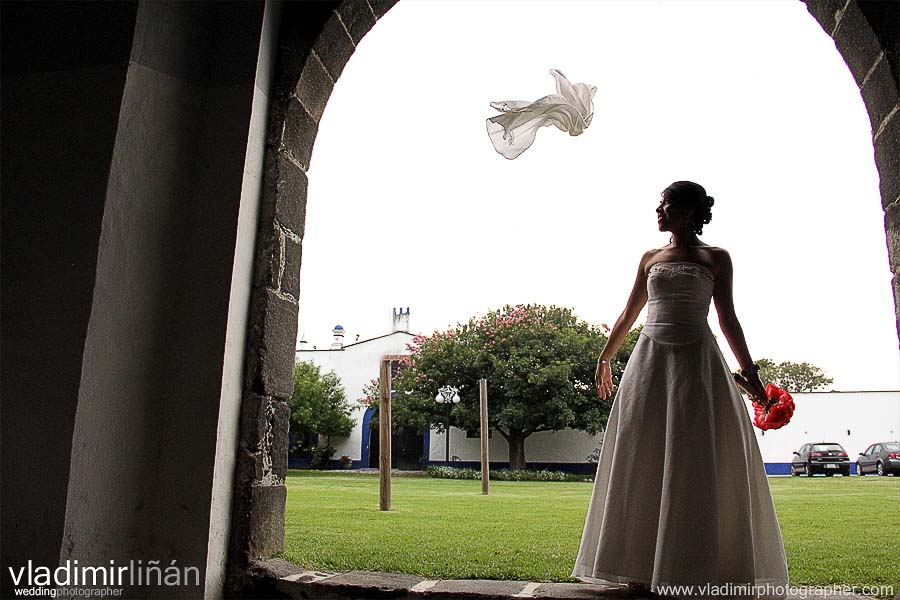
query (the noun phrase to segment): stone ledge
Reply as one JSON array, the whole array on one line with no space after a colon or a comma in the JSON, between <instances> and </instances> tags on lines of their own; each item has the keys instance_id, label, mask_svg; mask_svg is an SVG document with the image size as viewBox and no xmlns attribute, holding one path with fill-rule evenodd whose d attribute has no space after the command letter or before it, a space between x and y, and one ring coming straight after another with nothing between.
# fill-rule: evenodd
<instances>
[{"instance_id":1,"label":"stone ledge","mask_svg":"<svg viewBox=\"0 0 900 600\"><path fill-rule=\"evenodd\" d=\"M279 578L278 591L290 598L314 600L338 600L371 598L418 599L502 599L541 598L558 600L619 599L644 600L665 600L669 597L652 594L630 593L620 587L581 583L562 583L495 580L430 580L417 575L368 571L354 571L346 573L331 573L316 571L303 571ZM870 600L864 596L848 594L821 594L814 597L824 600ZM788 596L788 600L799 600L813 596L799 591ZM279 571L285 572L283 565Z\"/></svg>"},{"instance_id":2,"label":"stone ledge","mask_svg":"<svg viewBox=\"0 0 900 600\"><path fill-rule=\"evenodd\" d=\"M417 575L368 571L355 571L337 574L314 571L305 571L281 577L278 582L278 591L291 598L315 600L334 600L370 598L421 599L500 599L549 598L559 600L579 600L603 598L629 598L634 600L664 599L659 595L629 594L620 588L580 583L542 583L522 581L494 580L430 580Z\"/></svg>"}]
</instances>

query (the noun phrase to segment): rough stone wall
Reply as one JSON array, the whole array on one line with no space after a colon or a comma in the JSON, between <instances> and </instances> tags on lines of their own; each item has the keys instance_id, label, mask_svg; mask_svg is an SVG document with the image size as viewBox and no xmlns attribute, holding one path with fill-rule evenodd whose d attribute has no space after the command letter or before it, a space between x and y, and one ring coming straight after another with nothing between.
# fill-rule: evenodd
<instances>
[{"instance_id":1,"label":"rough stone wall","mask_svg":"<svg viewBox=\"0 0 900 600\"><path fill-rule=\"evenodd\" d=\"M807 9L832 38L858 85L870 119L875 162L879 173L882 204L885 214L885 227L892 279L898 335L900 335L900 113L900 94L897 89L900 78L900 4L895 1L806 0Z\"/></svg>"},{"instance_id":2,"label":"rough stone wall","mask_svg":"<svg viewBox=\"0 0 900 600\"><path fill-rule=\"evenodd\" d=\"M236 473L231 544L229 593L236 593L247 584L246 575L251 562L280 551L283 547L287 460L288 401L293 391L293 370L298 319L299 275L304 229L308 170L319 123L333 87L360 40L396 1L348 0L344 2L285 3L282 11L267 139L255 271L247 345L245 385L241 419L241 439Z\"/></svg>"}]
</instances>

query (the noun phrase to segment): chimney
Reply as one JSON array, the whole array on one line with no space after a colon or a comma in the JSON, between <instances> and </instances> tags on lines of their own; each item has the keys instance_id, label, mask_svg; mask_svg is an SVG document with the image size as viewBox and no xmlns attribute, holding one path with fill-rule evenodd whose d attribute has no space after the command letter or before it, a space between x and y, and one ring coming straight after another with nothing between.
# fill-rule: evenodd
<instances>
[{"instance_id":1,"label":"chimney","mask_svg":"<svg viewBox=\"0 0 900 600\"><path fill-rule=\"evenodd\" d=\"M405 332L409 332L409 326L410 310L408 306L405 311L401 306L398 314L397 309L392 309L392 332L402 331Z\"/></svg>"},{"instance_id":2,"label":"chimney","mask_svg":"<svg viewBox=\"0 0 900 600\"><path fill-rule=\"evenodd\" d=\"M334 339L331 346L331 350L339 350L343 349L343 344L344 328L339 324L333 328Z\"/></svg>"}]
</instances>

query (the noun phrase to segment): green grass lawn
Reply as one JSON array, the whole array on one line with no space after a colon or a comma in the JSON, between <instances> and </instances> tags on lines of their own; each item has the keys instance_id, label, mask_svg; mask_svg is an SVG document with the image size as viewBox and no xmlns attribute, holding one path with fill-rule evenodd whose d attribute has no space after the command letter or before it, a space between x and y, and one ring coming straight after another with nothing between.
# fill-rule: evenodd
<instances>
[{"instance_id":1,"label":"green grass lawn","mask_svg":"<svg viewBox=\"0 0 900 600\"><path fill-rule=\"evenodd\" d=\"M329 571L370 570L416 574L435 579L463 578L508 579L539 581L577 581L569 577L577 553L593 483L491 481L490 496L481 496L481 482L410 476L393 477L392 512L378 511L378 476L290 470L287 480L288 493L284 558L307 568ZM792 585L893 585L900 590L900 479L871 477L798 478L774 477L769 480L783 534Z\"/></svg>"}]
</instances>

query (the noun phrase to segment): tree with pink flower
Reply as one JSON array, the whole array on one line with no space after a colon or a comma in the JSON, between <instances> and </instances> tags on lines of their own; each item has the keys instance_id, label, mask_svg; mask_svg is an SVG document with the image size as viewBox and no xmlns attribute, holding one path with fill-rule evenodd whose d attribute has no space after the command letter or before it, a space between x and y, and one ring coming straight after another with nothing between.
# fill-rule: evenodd
<instances>
[{"instance_id":1,"label":"tree with pink flower","mask_svg":"<svg viewBox=\"0 0 900 600\"><path fill-rule=\"evenodd\" d=\"M525 469L525 440L534 433L572 428L596 434L606 426L611 401L600 401L595 390L594 375L597 358L606 340L604 328L581 321L570 308L532 304L514 306L508 305L445 331L436 331L430 336L415 336L408 346L410 352L392 386L397 391L391 407L396 424L424 430L433 426L442 432L447 427L448 409L434 400L438 389L445 385L455 385L462 400L449 409L449 425L473 432L479 431L480 421L477 379L487 378L490 426L508 441L511 469ZM634 329L613 361L614 376L620 376L640 331ZM377 403L377 398L366 392L366 401Z\"/></svg>"}]
</instances>

